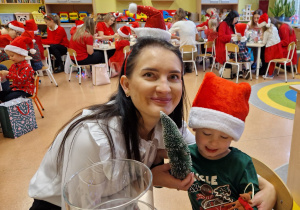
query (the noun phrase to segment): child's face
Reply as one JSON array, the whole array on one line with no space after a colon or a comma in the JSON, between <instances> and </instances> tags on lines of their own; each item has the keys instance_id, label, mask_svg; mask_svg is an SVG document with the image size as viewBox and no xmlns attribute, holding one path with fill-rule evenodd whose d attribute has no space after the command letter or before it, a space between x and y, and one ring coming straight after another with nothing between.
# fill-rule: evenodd
<instances>
[{"instance_id":1,"label":"child's face","mask_svg":"<svg viewBox=\"0 0 300 210\"><path fill-rule=\"evenodd\" d=\"M193 130L196 132L196 141L198 148L199 153L205 158L211 160L216 160L226 156L229 152L230 152L229 147L233 138L230 136L220 131L214 129L204 128L201 128Z\"/></svg>"},{"instance_id":2,"label":"child's face","mask_svg":"<svg viewBox=\"0 0 300 210\"><path fill-rule=\"evenodd\" d=\"M10 60L11 60L15 63L18 63L25 60L25 56L9 51L6 51L7 55L8 55Z\"/></svg>"}]
</instances>

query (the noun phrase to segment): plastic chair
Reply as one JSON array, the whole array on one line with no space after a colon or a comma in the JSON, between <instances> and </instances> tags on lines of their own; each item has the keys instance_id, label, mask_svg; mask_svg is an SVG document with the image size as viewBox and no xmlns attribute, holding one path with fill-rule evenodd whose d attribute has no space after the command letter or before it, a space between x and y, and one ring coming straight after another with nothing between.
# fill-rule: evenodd
<instances>
[{"instance_id":1,"label":"plastic chair","mask_svg":"<svg viewBox=\"0 0 300 210\"><path fill-rule=\"evenodd\" d=\"M213 64L211 66L211 72L213 68L213 67L215 64L215 45L213 41L209 41L204 44L205 52L204 54L199 54L198 56L203 58L203 71L205 72L206 69L205 66L206 59L213 58ZM212 50L212 52L208 53L207 50L209 48L213 49Z\"/></svg>"},{"instance_id":2,"label":"plastic chair","mask_svg":"<svg viewBox=\"0 0 300 210\"><path fill-rule=\"evenodd\" d=\"M194 57L194 52L197 52L197 48L195 46L191 45L182 45L184 46L180 46L180 48L179 48L182 55L182 59L185 52L186 53L191 53L192 55L192 59L188 60L183 59L183 62L192 62L194 65L196 76L198 76L197 70L196 63L195 61L196 57Z\"/></svg>"},{"instance_id":3,"label":"plastic chair","mask_svg":"<svg viewBox=\"0 0 300 210\"><path fill-rule=\"evenodd\" d=\"M231 43L227 43L225 46L226 50L226 63L225 61L224 65L221 70L221 76L222 78L223 74L226 64L236 65L237 67L237 71L236 76L237 74L236 83L238 83L239 73L239 68L240 64L244 64L249 63L248 67L249 66L250 67L250 62L237 62L237 54L239 51L239 46L235 44ZM235 60L229 58L228 53L230 52L231 54L231 52L235 53ZM250 80L252 80L252 74L251 69L249 69L250 76Z\"/></svg>"},{"instance_id":4,"label":"plastic chair","mask_svg":"<svg viewBox=\"0 0 300 210\"><path fill-rule=\"evenodd\" d=\"M51 83L53 83L54 82L57 88L58 86L58 85L51 71L52 69L50 56L48 52L48 49L45 49L44 51L44 55L46 59L48 67L44 66L43 65L42 69L38 70L39 72L40 70L43 71L45 70L46 71Z\"/></svg>"},{"instance_id":5,"label":"plastic chair","mask_svg":"<svg viewBox=\"0 0 300 210\"><path fill-rule=\"evenodd\" d=\"M39 76L37 75L36 74L34 82L36 87L35 86L35 90L33 96L29 97L30 98L34 101L42 118L44 118L44 116L41 110L41 109L44 110L44 108L41 103L38 97L38 93L39 81Z\"/></svg>"},{"instance_id":6,"label":"plastic chair","mask_svg":"<svg viewBox=\"0 0 300 210\"><path fill-rule=\"evenodd\" d=\"M271 60L268 65L267 72L266 70L265 78L268 75L269 67L272 62L275 63L275 67L277 63L283 63L284 64L285 78L285 82L287 82L287 77L286 64L289 63L291 64L291 70L293 78L294 80L294 72L292 60L296 46L295 42L291 42L288 46L288 53L287 58L275 59ZM278 68L277 76L279 75L279 71L280 71L281 64L280 64ZM295 71L296 73L296 68Z\"/></svg>"},{"instance_id":7,"label":"plastic chair","mask_svg":"<svg viewBox=\"0 0 300 210\"><path fill-rule=\"evenodd\" d=\"M69 56L73 56L75 61L75 64L72 65L71 68L74 67L78 68L79 70L79 84L81 85L82 69L84 67L88 65L79 65L76 58L77 54L75 50L70 48L68 48L68 52ZM70 82L72 71L71 69L69 76L69 82Z\"/></svg>"},{"instance_id":8,"label":"plastic chair","mask_svg":"<svg viewBox=\"0 0 300 210\"><path fill-rule=\"evenodd\" d=\"M274 187L276 191L276 203L274 209L275 210L291 210L293 207L293 198L290 191L286 185L280 177L270 168L262 162L257 159L253 157L252 156L252 160L257 173L259 175L271 183Z\"/></svg>"}]
</instances>

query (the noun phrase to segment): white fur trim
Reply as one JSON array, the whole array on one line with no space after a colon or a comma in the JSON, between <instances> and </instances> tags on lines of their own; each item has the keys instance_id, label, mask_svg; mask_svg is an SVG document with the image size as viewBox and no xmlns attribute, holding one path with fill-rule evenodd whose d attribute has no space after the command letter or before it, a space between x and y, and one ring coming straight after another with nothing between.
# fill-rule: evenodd
<instances>
[{"instance_id":1,"label":"white fur trim","mask_svg":"<svg viewBox=\"0 0 300 210\"><path fill-rule=\"evenodd\" d=\"M259 24L258 25L259 28L263 28L261 27L265 26L269 28L271 24L271 21L269 17L268 22L267 24L265 21Z\"/></svg>"},{"instance_id":2,"label":"white fur trim","mask_svg":"<svg viewBox=\"0 0 300 210\"><path fill-rule=\"evenodd\" d=\"M58 27L58 25L56 23L55 26L53 30L50 28L48 29L51 31L55 31Z\"/></svg>"},{"instance_id":3,"label":"white fur trim","mask_svg":"<svg viewBox=\"0 0 300 210\"><path fill-rule=\"evenodd\" d=\"M136 34L138 38L143 37L151 37L163 39L166 41L170 41L171 39L171 33L165 30L157 28L141 27L143 28L134 28L132 29Z\"/></svg>"},{"instance_id":4,"label":"white fur trim","mask_svg":"<svg viewBox=\"0 0 300 210\"><path fill-rule=\"evenodd\" d=\"M17 47L12 45L7 45L4 49L6 52L7 50L24 56L28 56L28 51L22 48Z\"/></svg>"},{"instance_id":5,"label":"white fur trim","mask_svg":"<svg viewBox=\"0 0 300 210\"><path fill-rule=\"evenodd\" d=\"M85 24L80 24L82 25L77 25L76 28L80 28Z\"/></svg>"},{"instance_id":6,"label":"white fur trim","mask_svg":"<svg viewBox=\"0 0 300 210\"><path fill-rule=\"evenodd\" d=\"M137 4L135 3L130 3L129 5L129 9L127 10L131 13L135 13L133 14L137 13Z\"/></svg>"},{"instance_id":7,"label":"white fur trim","mask_svg":"<svg viewBox=\"0 0 300 210\"><path fill-rule=\"evenodd\" d=\"M36 43L36 40L34 39L31 41L34 43Z\"/></svg>"},{"instance_id":8,"label":"white fur trim","mask_svg":"<svg viewBox=\"0 0 300 210\"><path fill-rule=\"evenodd\" d=\"M129 38L130 37L130 33L129 35L124 34L120 29L120 28L117 30L119 35L125 38Z\"/></svg>"},{"instance_id":9,"label":"white fur trim","mask_svg":"<svg viewBox=\"0 0 300 210\"><path fill-rule=\"evenodd\" d=\"M30 53L33 54L37 53L36 52L36 50L34 49L30 49Z\"/></svg>"},{"instance_id":10,"label":"white fur trim","mask_svg":"<svg viewBox=\"0 0 300 210\"><path fill-rule=\"evenodd\" d=\"M35 33L33 34L38 34L39 31L37 30L33 32Z\"/></svg>"},{"instance_id":11,"label":"white fur trim","mask_svg":"<svg viewBox=\"0 0 300 210\"><path fill-rule=\"evenodd\" d=\"M188 123L190 128L206 128L215 129L219 131L223 132L231 136L235 141L239 140L244 130L245 125L244 121L223 112L217 111L216 110L199 107L192 107L190 110L189 121Z\"/></svg>"},{"instance_id":12,"label":"white fur trim","mask_svg":"<svg viewBox=\"0 0 300 210\"><path fill-rule=\"evenodd\" d=\"M23 28L19 27L12 25L14 24L9 23L8 26L10 28L19 32L23 32L26 30Z\"/></svg>"}]
</instances>

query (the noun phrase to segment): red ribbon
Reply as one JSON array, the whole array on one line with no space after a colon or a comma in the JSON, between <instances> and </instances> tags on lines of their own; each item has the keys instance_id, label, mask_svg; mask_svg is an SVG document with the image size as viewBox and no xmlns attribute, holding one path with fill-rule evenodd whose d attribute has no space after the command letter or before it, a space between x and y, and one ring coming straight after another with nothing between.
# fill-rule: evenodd
<instances>
[{"instance_id":1,"label":"red ribbon","mask_svg":"<svg viewBox=\"0 0 300 210\"><path fill-rule=\"evenodd\" d=\"M29 109L29 104L26 102L28 110L26 114L25 114L20 110L19 106L16 106L19 112L23 115L28 115L30 110Z\"/></svg>"}]
</instances>

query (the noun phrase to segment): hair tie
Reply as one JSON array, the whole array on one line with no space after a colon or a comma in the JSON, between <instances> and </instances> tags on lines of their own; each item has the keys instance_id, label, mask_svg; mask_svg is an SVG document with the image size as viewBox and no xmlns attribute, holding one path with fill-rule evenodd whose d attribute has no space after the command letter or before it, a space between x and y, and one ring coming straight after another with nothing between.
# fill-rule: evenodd
<instances>
[{"instance_id":1,"label":"hair tie","mask_svg":"<svg viewBox=\"0 0 300 210\"><path fill-rule=\"evenodd\" d=\"M126 75L126 72L127 60L131 52L131 49L128 53L128 54L125 59L124 70L124 75Z\"/></svg>"}]
</instances>

